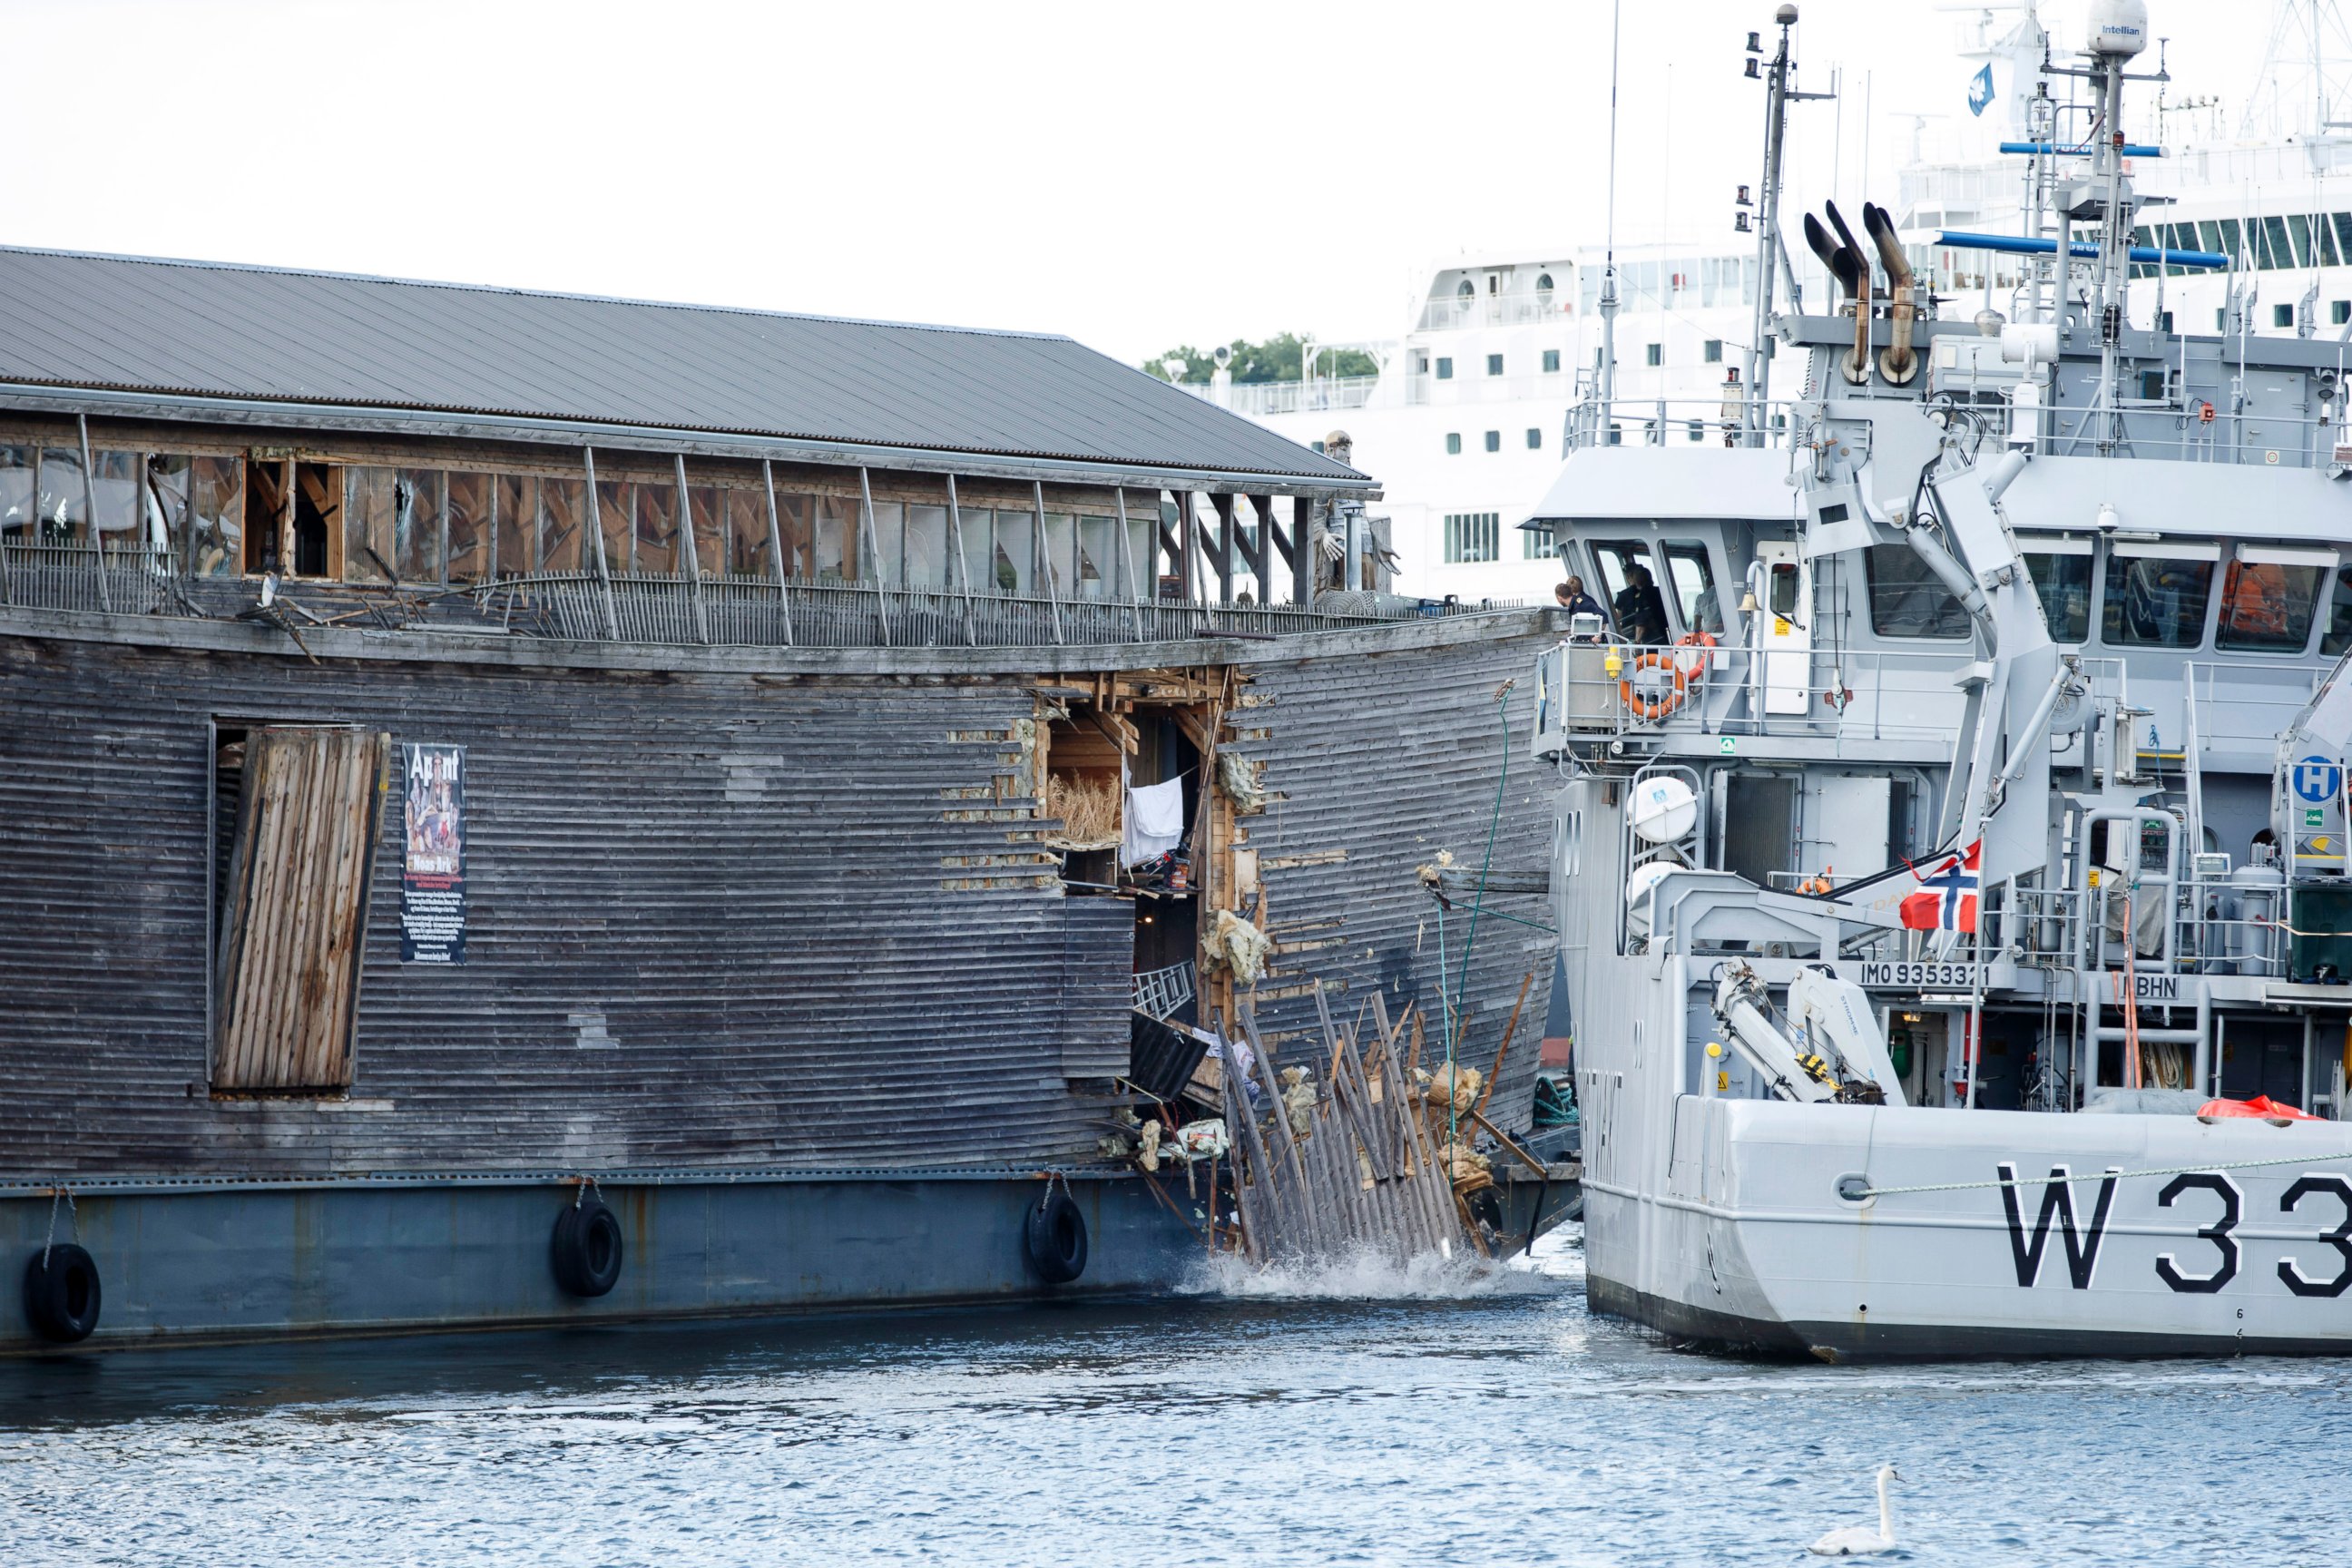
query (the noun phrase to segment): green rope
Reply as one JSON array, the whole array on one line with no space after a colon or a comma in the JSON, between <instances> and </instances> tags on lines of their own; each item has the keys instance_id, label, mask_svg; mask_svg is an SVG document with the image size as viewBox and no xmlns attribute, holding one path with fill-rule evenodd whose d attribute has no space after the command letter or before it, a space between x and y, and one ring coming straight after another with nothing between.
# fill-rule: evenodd
<instances>
[{"instance_id":1,"label":"green rope","mask_svg":"<svg viewBox=\"0 0 2352 1568\"><path fill-rule=\"evenodd\" d=\"M1454 1110L1455 1097L1453 1090L1456 1045L1462 1029L1458 1021L1463 1015L1470 962L1480 921L1507 783L1511 741L1506 700L1512 683L1507 682L1496 692L1497 717L1503 734L1502 763L1469 929L1465 938L1464 955L1454 980L1455 988L1446 1047L1449 1094L1449 1130L1458 1142L1458 1112Z\"/></svg>"}]
</instances>

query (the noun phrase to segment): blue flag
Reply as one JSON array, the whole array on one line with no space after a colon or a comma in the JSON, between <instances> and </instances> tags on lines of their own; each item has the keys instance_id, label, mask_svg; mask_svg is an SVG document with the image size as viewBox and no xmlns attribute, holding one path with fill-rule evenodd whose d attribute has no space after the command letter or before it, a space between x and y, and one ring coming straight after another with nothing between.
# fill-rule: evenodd
<instances>
[{"instance_id":1,"label":"blue flag","mask_svg":"<svg viewBox=\"0 0 2352 1568\"><path fill-rule=\"evenodd\" d=\"M1972 115L1979 117L1995 97L1992 73L1989 62L1970 79L1968 100Z\"/></svg>"}]
</instances>

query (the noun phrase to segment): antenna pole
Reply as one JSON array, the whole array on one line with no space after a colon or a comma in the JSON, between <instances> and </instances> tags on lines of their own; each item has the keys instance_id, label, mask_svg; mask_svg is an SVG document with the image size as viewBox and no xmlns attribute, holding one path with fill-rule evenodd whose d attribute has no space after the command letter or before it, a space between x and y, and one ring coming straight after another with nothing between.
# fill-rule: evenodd
<instances>
[{"instance_id":1,"label":"antenna pole","mask_svg":"<svg viewBox=\"0 0 2352 1568\"><path fill-rule=\"evenodd\" d=\"M1619 27L1622 0L1614 0L1612 10L1609 158L1607 190L1605 267L1598 304L1601 321L1601 360L1599 389L1601 429L1597 437L1601 445L1612 444L1616 383L1616 357L1614 346L1614 323L1619 303L1613 252L1614 190L1617 158Z\"/></svg>"},{"instance_id":2,"label":"antenna pole","mask_svg":"<svg viewBox=\"0 0 2352 1568\"><path fill-rule=\"evenodd\" d=\"M1771 321L1776 280L1775 264L1780 249L1778 212L1781 188L1781 172L1790 46L1790 31L1799 16L1795 5L1782 4L1774 15L1780 30L1780 47L1769 68L1765 161L1760 187L1761 198L1758 237L1756 307L1747 357L1743 446L1762 446L1769 366L1765 340Z\"/></svg>"}]
</instances>

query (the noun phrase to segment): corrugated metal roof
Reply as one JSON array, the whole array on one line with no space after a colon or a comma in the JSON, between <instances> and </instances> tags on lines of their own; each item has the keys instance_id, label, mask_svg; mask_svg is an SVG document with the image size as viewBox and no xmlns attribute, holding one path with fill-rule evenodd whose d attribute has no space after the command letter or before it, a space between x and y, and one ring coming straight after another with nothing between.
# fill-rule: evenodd
<instances>
[{"instance_id":1,"label":"corrugated metal roof","mask_svg":"<svg viewBox=\"0 0 2352 1568\"><path fill-rule=\"evenodd\" d=\"M209 263L0 247L0 382L293 405L348 405L609 425L1295 479L1320 484L1363 484L1357 471L1062 336L914 325Z\"/></svg>"}]
</instances>

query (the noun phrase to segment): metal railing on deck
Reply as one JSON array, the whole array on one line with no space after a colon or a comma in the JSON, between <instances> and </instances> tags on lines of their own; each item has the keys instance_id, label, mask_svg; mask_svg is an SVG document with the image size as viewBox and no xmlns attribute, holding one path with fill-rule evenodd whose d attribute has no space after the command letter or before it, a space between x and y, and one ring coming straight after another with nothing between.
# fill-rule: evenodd
<instances>
[{"instance_id":1,"label":"metal railing on deck","mask_svg":"<svg viewBox=\"0 0 2352 1568\"><path fill-rule=\"evenodd\" d=\"M1639 399L1621 398L1606 403L1590 396L1570 406L1563 437L1570 448L1605 446L1779 447L1787 446L1794 405L1786 401L1767 401L1749 415L1736 388L1727 388L1734 395ZM1746 422L1752 417L1760 427L1750 430Z\"/></svg>"},{"instance_id":2,"label":"metal railing on deck","mask_svg":"<svg viewBox=\"0 0 2352 1568\"><path fill-rule=\"evenodd\" d=\"M586 641L620 641L674 646L813 647L1038 647L1150 643L1231 637L1263 638L1379 625L1418 616L1491 614L1514 606L1419 605L1356 595L1327 599L1328 610L1296 605L1050 597L967 592L949 587L885 588L872 583L668 575L604 576L581 572L446 589L403 584L339 584L296 578L282 585L273 615L297 628L363 619L372 628L429 627ZM85 545L26 545L0 540L0 605L57 610L200 617L243 613L259 602L258 583L236 578L181 579L169 552L110 549L102 558Z\"/></svg>"},{"instance_id":3,"label":"metal railing on deck","mask_svg":"<svg viewBox=\"0 0 2352 1568\"><path fill-rule=\"evenodd\" d=\"M102 554L85 544L30 544L0 539L0 603L30 607L136 614L170 613L174 606L175 562L170 551L108 546Z\"/></svg>"},{"instance_id":4,"label":"metal railing on deck","mask_svg":"<svg viewBox=\"0 0 2352 1568\"><path fill-rule=\"evenodd\" d=\"M1399 616L1327 612L1296 606L1100 599L1061 600L941 588L890 589L857 583L706 579L700 584L700 618L697 620L695 584L681 578L614 577L608 583L590 574L507 582L478 591L485 608L499 613L517 605L543 613L503 617L514 632L577 639L730 646L871 647L1040 647L1171 641L1232 636L1264 637L1384 624ZM1490 613L1498 605L1455 608L1461 614Z\"/></svg>"}]
</instances>

